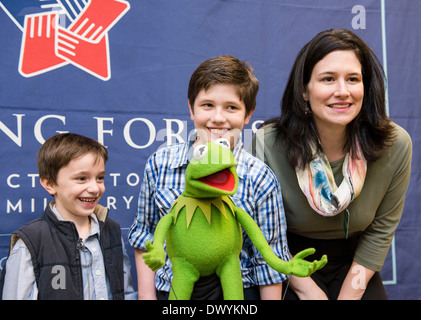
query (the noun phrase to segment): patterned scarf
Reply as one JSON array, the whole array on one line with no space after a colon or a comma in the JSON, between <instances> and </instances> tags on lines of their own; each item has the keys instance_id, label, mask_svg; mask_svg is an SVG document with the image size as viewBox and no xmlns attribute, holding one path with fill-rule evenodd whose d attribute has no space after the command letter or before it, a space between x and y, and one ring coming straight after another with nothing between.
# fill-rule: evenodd
<instances>
[{"instance_id":1,"label":"patterned scarf","mask_svg":"<svg viewBox=\"0 0 421 320\"><path fill-rule=\"evenodd\" d=\"M336 215L346 209L352 200L356 198L361 192L365 179L367 167L367 163L360 151L358 143L357 144L356 157L352 157L352 149L345 157L342 169L344 178L339 187L336 185L331 167L326 155L322 152L317 152L313 149L314 159L303 169L297 169L296 172L299 184L311 207L318 213L324 216L331 217ZM346 219L350 218L347 210Z\"/></svg>"}]
</instances>

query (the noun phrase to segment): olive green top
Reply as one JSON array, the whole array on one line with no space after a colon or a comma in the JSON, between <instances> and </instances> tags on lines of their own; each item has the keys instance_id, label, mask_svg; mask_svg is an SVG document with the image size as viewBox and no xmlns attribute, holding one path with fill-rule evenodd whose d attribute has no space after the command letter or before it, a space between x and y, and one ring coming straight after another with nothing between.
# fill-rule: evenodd
<instances>
[{"instance_id":1,"label":"olive green top","mask_svg":"<svg viewBox=\"0 0 421 320\"><path fill-rule=\"evenodd\" d=\"M406 193L409 184L412 154L412 144L410 136L403 128L395 124L397 139L391 147L382 151L381 156L377 161L368 164L365 182L360 195L352 201L348 208L350 214L349 223L349 236L361 233L361 238L353 260L365 267L375 271L381 270L403 210ZM345 238L343 212L333 217L323 217L311 208L299 186L295 172L288 163L285 154L285 146L282 139L276 139L276 131L273 126L269 125L258 130L253 139L253 154L267 163L275 173L280 181L288 231L306 237L316 239L336 239ZM338 186L343 179L342 170L343 159L330 163Z\"/></svg>"}]
</instances>

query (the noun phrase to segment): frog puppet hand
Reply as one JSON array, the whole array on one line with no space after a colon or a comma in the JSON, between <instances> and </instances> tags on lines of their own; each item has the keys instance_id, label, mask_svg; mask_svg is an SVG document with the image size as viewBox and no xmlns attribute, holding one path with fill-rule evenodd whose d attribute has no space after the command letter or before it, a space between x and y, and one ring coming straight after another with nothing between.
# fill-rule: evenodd
<instances>
[{"instance_id":1,"label":"frog puppet hand","mask_svg":"<svg viewBox=\"0 0 421 320\"><path fill-rule=\"evenodd\" d=\"M307 277L316 271L322 268L326 265L327 261L327 256L323 255L320 260L315 260L311 262L304 260L304 258L310 255L314 254L315 250L314 248L310 248L303 250L296 254L287 264L286 270L285 274L292 274L299 277Z\"/></svg>"},{"instance_id":2,"label":"frog puppet hand","mask_svg":"<svg viewBox=\"0 0 421 320\"><path fill-rule=\"evenodd\" d=\"M149 241L145 242L145 247L148 252L141 255L147 265L154 271L160 268L165 264L165 260L166 254L164 248L164 241L168 230L173 222L173 214L168 214L159 220L159 221L155 231L153 242Z\"/></svg>"},{"instance_id":3,"label":"frog puppet hand","mask_svg":"<svg viewBox=\"0 0 421 320\"><path fill-rule=\"evenodd\" d=\"M152 241L147 241L145 245L146 248L148 252L141 255L147 265L150 266L148 267L154 271L155 271L163 266L165 262L165 256L166 256L164 248L162 245L155 245L150 242Z\"/></svg>"}]
</instances>

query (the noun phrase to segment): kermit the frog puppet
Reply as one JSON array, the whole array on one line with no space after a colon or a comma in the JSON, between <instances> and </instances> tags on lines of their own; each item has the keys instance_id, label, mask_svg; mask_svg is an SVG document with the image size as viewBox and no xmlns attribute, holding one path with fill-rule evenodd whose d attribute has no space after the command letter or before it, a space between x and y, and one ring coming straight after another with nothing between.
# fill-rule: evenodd
<instances>
[{"instance_id":1,"label":"kermit the frog puppet","mask_svg":"<svg viewBox=\"0 0 421 320\"><path fill-rule=\"evenodd\" d=\"M193 158L186 169L185 176L185 190L175 201L169 213L160 219L154 234L153 245L149 240L146 244L147 253L142 254L146 264L154 271L163 266L165 262L164 240L166 240L167 252L172 265L173 272L172 289L169 296L170 300L176 299L189 300L195 283L200 277L216 273L220 280L225 300L243 300L243 285L239 257L242 247L242 227L270 267L283 274L306 277L326 265L327 259L324 255L320 261L308 262L303 258L316 252L312 248L301 251L291 260L287 262L281 259L274 254L258 226L249 214L235 205L229 196L236 192L238 184L238 178L235 168L236 162L226 139L219 139L204 145L197 146L193 152Z\"/></svg>"}]
</instances>

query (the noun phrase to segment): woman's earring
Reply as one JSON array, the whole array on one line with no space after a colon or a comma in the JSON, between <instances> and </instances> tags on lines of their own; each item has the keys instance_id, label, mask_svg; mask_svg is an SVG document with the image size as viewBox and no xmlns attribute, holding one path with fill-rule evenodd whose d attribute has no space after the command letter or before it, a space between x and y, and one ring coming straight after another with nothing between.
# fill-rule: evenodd
<instances>
[{"instance_id":1,"label":"woman's earring","mask_svg":"<svg viewBox=\"0 0 421 320\"><path fill-rule=\"evenodd\" d=\"M305 109L305 115L310 115L312 114L311 107L309 101L305 101L307 102L307 105Z\"/></svg>"}]
</instances>

